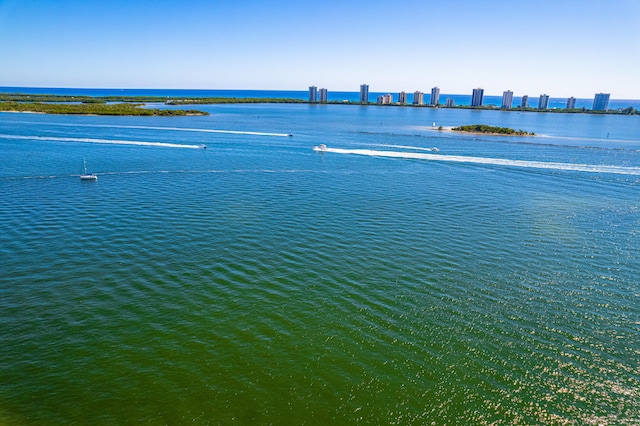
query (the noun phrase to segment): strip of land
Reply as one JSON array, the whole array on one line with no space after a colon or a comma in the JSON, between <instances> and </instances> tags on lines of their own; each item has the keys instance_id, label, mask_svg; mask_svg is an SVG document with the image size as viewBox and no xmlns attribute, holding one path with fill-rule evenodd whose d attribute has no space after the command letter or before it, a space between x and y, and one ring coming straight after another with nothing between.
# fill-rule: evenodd
<instances>
[{"instance_id":1,"label":"strip of land","mask_svg":"<svg viewBox=\"0 0 640 426\"><path fill-rule=\"evenodd\" d=\"M11 112L24 112L54 114L83 115L133 116L176 116L199 115L209 115L205 112L196 110L166 109L143 108L144 104L130 103L119 103L115 104L97 103L55 103L0 101L0 111Z\"/></svg>"},{"instance_id":2,"label":"strip of land","mask_svg":"<svg viewBox=\"0 0 640 426\"><path fill-rule=\"evenodd\" d=\"M161 103L169 105L210 104L264 103L308 103L305 100L292 98L260 98L212 97L178 98L174 97L154 96L82 96L39 94L0 93L0 102L4 101L8 102L12 101L17 102L55 102L57 103L64 102L105 104L110 102L127 103Z\"/></svg>"},{"instance_id":3,"label":"strip of land","mask_svg":"<svg viewBox=\"0 0 640 426\"><path fill-rule=\"evenodd\" d=\"M0 111L43 113L50 114L101 115L124 116L174 116L197 115L209 115L205 111L195 110L144 108L145 104L162 104L172 106L218 104L263 103L307 103L301 99L279 98L235 98L215 97L193 98L178 98L151 96L106 96L102 97L38 94L12 94L0 93Z\"/></svg>"},{"instance_id":4,"label":"strip of land","mask_svg":"<svg viewBox=\"0 0 640 426\"><path fill-rule=\"evenodd\" d=\"M185 110L141 108L144 104L162 104L172 106L218 104L276 103L297 104L320 104L297 98L262 98L196 97L191 98L156 96L81 96L41 94L0 93L0 111L13 111L38 112L52 114L118 115L158 115L162 116L183 115L209 115L205 112L196 110ZM450 106L439 105L381 104L343 100L344 101L329 101L325 104L340 105L360 105L390 107L406 107L429 108L494 110L520 112L538 112L571 113L639 115L640 111L631 107L607 111L580 109L541 109L517 107L507 110L492 106L470 106L466 105ZM24 104L28 104L30 109L25 109ZM40 104L61 106L43 106ZM479 133L491 133L480 130ZM90 104L97 107L89 108ZM80 105L72 108L71 105ZM118 107L117 105L128 105Z\"/></svg>"}]
</instances>

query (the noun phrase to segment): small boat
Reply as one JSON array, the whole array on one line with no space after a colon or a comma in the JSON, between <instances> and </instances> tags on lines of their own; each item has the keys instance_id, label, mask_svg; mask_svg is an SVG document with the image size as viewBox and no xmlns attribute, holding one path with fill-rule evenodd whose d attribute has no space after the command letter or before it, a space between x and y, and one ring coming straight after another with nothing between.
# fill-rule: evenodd
<instances>
[{"instance_id":1,"label":"small boat","mask_svg":"<svg viewBox=\"0 0 640 426\"><path fill-rule=\"evenodd\" d=\"M203 149L207 149L207 146L204 144L202 144L198 146L200 147L198 148Z\"/></svg>"},{"instance_id":2,"label":"small boat","mask_svg":"<svg viewBox=\"0 0 640 426\"><path fill-rule=\"evenodd\" d=\"M84 162L84 174L81 174L80 177L81 181L97 181L98 179L97 175L88 173L87 170L86 163L86 159Z\"/></svg>"},{"instance_id":3,"label":"small boat","mask_svg":"<svg viewBox=\"0 0 640 426\"><path fill-rule=\"evenodd\" d=\"M327 146L324 144L319 144L318 146L314 146L313 149L315 151L322 152L326 152L327 150Z\"/></svg>"},{"instance_id":4,"label":"small boat","mask_svg":"<svg viewBox=\"0 0 640 426\"><path fill-rule=\"evenodd\" d=\"M440 151L439 150L437 147L433 147L432 149L431 147L431 151L436 153Z\"/></svg>"}]
</instances>

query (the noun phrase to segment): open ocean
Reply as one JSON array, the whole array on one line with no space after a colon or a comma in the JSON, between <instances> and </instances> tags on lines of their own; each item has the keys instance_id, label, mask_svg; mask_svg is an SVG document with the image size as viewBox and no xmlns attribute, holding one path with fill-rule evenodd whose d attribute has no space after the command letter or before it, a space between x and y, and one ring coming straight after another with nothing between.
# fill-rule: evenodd
<instances>
[{"instance_id":1,"label":"open ocean","mask_svg":"<svg viewBox=\"0 0 640 426\"><path fill-rule=\"evenodd\" d=\"M199 117L114 117L0 113L0 425L179 424L605 424L640 424L640 116L592 115L344 105L244 104L194 106L212 115ZM535 137L466 135L432 129L432 124L447 126L482 123L536 132ZM84 159L98 182L80 182ZM324 143L329 152L315 152L312 147Z\"/></svg>"}]
</instances>

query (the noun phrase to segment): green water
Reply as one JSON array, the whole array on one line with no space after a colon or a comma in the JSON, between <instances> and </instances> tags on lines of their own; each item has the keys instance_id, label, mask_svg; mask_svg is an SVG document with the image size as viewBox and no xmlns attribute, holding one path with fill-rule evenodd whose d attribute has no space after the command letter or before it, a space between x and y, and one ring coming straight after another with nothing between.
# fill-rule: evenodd
<instances>
[{"instance_id":1,"label":"green water","mask_svg":"<svg viewBox=\"0 0 640 426\"><path fill-rule=\"evenodd\" d=\"M638 122L629 117L577 117L570 127L562 115L510 115L508 120L525 120L520 127L550 136L545 139L474 138L421 130L420 125L434 121L468 122L470 112L300 105L210 106L211 116L169 119L0 115L0 157L4 159L0 179L0 423L7 424L630 424L640 422L640 314L638 281L640 237ZM487 164L314 152L311 147L320 143L337 148L421 153L436 145L443 155L486 158ZM594 133L608 119L621 131L614 142ZM78 181L83 158L100 179L89 184ZM294 137L206 133L212 129L289 134ZM163 147L162 143L209 146L206 150ZM531 167L495 163L496 158L531 162ZM483 121L500 121L504 114L488 111ZM558 164L546 169L533 166L541 160ZM137 146L126 143L141 141L159 145ZM121 144L97 143L86 140L113 140ZM581 165L580 171L566 170L566 165ZM612 174L604 166L623 167Z\"/></svg>"}]
</instances>

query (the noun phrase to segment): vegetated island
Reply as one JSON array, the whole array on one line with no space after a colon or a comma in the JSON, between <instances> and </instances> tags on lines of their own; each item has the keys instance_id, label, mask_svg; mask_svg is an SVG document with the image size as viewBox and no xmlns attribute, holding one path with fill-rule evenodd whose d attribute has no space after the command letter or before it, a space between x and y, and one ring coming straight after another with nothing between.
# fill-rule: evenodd
<instances>
[{"instance_id":1,"label":"vegetated island","mask_svg":"<svg viewBox=\"0 0 640 426\"><path fill-rule=\"evenodd\" d=\"M155 96L106 96L102 97L40 94L0 93L0 111L41 113L50 114L130 116L170 116L209 115L208 112L196 110L144 108L147 104L162 104L170 106L177 106L197 104L228 104L251 103L304 103L305 101L297 99L279 98L233 98L217 97L195 98L179 98Z\"/></svg>"},{"instance_id":2,"label":"vegetated island","mask_svg":"<svg viewBox=\"0 0 640 426\"><path fill-rule=\"evenodd\" d=\"M533 136L536 134L532 132L528 132L521 130L516 130L511 128L503 127L492 126L481 124L475 124L473 125L467 125L456 127L451 128L452 131L456 131L472 133L477 133L495 135L508 135L529 136Z\"/></svg>"},{"instance_id":3,"label":"vegetated island","mask_svg":"<svg viewBox=\"0 0 640 426\"><path fill-rule=\"evenodd\" d=\"M120 103L112 104L89 102L91 103L53 103L31 102L0 101L0 111L7 112L24 112L54 114L83 115L127 116L174 116L209 115L205 111L194 110L164 109L142 108L145 104L135 103Z\"/></svg>"}]
</instances>

